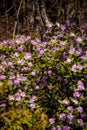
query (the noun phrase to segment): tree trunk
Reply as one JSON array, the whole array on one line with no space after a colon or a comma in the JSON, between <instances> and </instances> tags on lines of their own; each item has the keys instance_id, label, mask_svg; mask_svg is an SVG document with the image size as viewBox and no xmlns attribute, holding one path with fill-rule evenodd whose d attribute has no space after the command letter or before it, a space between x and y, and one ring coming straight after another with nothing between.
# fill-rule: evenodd
<instances>
[{"instance_id":1,"label":"tree trunk","mask_svg":"<svg viewBox=\"0 0 87 130\"><path fill-rule=\"evenodd\" d=\"M36 0L35 3L35 18L36 26L38 26L40 32L41 40L44 41L44 35L46 30L49 25L51 25L51 24L48 19L46 11L45 3L44 0Z\"/></svg>"}]
</instances>

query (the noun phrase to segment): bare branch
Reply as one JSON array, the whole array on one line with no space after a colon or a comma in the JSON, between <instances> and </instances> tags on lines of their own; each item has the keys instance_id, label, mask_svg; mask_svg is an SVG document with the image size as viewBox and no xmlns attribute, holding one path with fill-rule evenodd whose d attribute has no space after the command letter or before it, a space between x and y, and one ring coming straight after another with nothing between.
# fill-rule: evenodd
<instances>
[{"instance_id":1,"label":"bare branch","mask_svg":"<svg viewBox=\"0 0 87 130\"><path fill-rule=\"evenodd\" d=\"M16 16L17 21L15 21L14 29L13 34L13 39L15 37L17 25L19 22L19 15L22 3L23 3L23 0L21 0L18 10Z\"/></svg>"}]
</instances>

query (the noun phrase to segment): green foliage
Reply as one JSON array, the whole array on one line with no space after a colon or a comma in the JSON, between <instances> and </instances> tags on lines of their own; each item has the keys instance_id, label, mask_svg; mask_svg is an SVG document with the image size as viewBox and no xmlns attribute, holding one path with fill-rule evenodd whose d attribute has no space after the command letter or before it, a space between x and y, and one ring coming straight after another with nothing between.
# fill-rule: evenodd
<instances>
[{"instance_id":1,"label":"green foliage","mask_svg":"<svg viewBox=\"0 0 87 130\"><path fill-rule=\"evenodd\" d=\"M8 130L10 129L17 130L15 129L23 130L21 129L32 130L43 130L48 129L54 127L56 130L58 126L64 129L67 127L72 130L78 128L85 129L87 122L87 113L86 115L87 107L86 109L87 101L86 103L87 97L87 82L86 84L87 78L87 52L85 47L86 45L86 40L79 32L78 35L75 31L75 28L72 27L67 30L63 25L59 25L61 26L56 28L60 30L58 30L58 36L52 36L48 42L42 42L38 39L31 39L30 36L25 37L23 36L17 37L14 41L10 40L11 41L5 41L1 42L1 50L2 52L0 60L1 63L0 68L0 92L1 96L0 103L1 107L0 112L0 116L1 130L3 127ZM28 44L33 46L33 50L31 54L31 52L27 52L27 48ZM7 52L4 55L3 52ZM62 34L64 36L59 36ZM10 48L10 52L9 49L7 49ZM5 44L5 48L4 47Z\"/></svg>"},{"instance_id":2,"label":"green foliage","mask_svg":"<svg viewBox=\"0 0 87 130\"><path fill-rule=\"evenodd\" d=\"M25 126L27 130L45 130L45 127L46 129L48 123L48 119L47 115L43 112L42 112L38 109L34 111L31 111L25 107L21 108L17 108L11 107L8 109L8 111L1 113L0 117L0 121L1 119L4 123L4 129L11 130L23 130L23 129Z\"/></svg>"}]
</instances>

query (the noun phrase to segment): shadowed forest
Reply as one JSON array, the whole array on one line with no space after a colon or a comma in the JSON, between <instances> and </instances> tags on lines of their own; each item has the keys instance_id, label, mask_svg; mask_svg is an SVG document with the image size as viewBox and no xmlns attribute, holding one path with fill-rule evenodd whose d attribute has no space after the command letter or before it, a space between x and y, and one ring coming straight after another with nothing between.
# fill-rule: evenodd
<instances>
[{"instance_id":1,"label":"shadowed forest","mask_svg":"<svg viewBox=\"0 0 87 130\"><path fill-rule=\"evenodd\" d=\"M63 23L67 22L68 23L72 22L76 22L79 27L82 28L83 25L87 23L87 4L86 0L20 0L22 1L16 0L0 0L0 31L1 39L9 37L13 37L15 35L22 34L31 35L29 34L36 35L36 32L42 37L41 35L43 35L48 27L48 24L55 24L56 22Z\"/></svg>"}]
</instances>

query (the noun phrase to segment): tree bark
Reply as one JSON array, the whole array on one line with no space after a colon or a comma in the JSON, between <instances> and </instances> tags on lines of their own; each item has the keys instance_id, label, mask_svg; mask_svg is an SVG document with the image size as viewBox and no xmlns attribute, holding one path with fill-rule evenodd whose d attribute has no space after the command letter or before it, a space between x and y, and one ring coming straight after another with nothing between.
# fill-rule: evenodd
<instances>
[{"instance_id":1,"label":"tree bark","mask_svg":"<svg viewBox=\"0 0 87 130\"><path fill-rule=\"evenodd\" d=\"M44 0L36 0L35 3L35 20L40 32L41 40L44 41L44 35L48 25L52 25L51 24L49 21L48 17L47 16L45 4Z\"/></svg>"}]
</instances>

